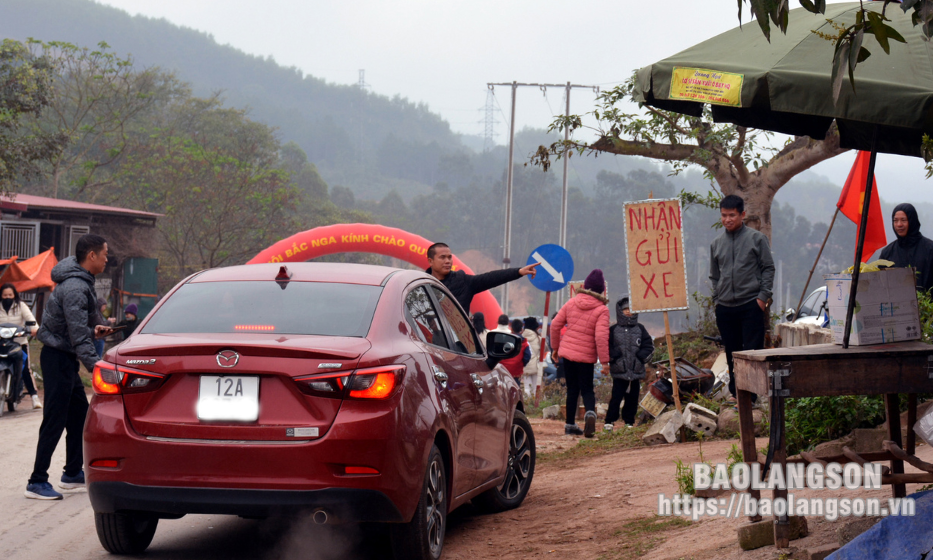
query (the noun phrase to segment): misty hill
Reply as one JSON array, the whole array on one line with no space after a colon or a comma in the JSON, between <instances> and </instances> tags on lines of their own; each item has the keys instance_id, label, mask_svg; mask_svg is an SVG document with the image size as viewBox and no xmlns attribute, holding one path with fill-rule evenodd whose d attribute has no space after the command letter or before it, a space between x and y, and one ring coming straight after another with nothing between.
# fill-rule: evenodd
<instances>
[{"instance_id":1,"label":"misty hill","mask_svg":"<svg viewBox=\"0 0 933 560\"><path fill-rule=\"evenodd\" d=\"M419 194L429 194L438 183L454 188L475 183L491 183L504 179L508 151L502 145L482 154L482 139L454 134L448 123L423 104L363 91L355 86L334 84L278 64L273 59L250 55L232 47L218 44L211 35L159 19L130 15L124 11L87 0L0 0L0 36L22 40L31 37L46 41L59 40L90 47L104 41L120 56L131 55L139 66L158 66L172 71L191 84L196 95L205 96L221 91L227 105L250 108L250 117L278 128L283 141L296 141L329 184L349 187L358 199L379 200L393 190L406 201ZM569 171L571 184L591 193L601 170L624 174L634 170L657 171L658 165L635 157L572 157ZM515 162L523 164L538 146L560 138L542 130L523 130L516 133Z\"/></svg>"}]
</instances>

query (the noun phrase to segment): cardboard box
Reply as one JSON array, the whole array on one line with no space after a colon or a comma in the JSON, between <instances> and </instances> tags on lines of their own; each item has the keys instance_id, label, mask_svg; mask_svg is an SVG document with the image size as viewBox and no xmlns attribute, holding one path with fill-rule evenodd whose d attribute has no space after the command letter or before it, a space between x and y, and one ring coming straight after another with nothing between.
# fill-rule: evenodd
<instances>
[{"instance_id":1,"label":"cardboard box","mask_svg":"<svg viewBox=\"0 0 933 560\"><path fill-rule=\"evenodd\" d=\"M864 272L860 274L850 338L850 345L863 346L921 339L920 323L914 270L909 268L893 268L875 272ZM824 276L828 290L827 299L830 326L835 344L842 344L846 314L851 286L851 274L834 274Z\"/></svg>"}]
</instances>

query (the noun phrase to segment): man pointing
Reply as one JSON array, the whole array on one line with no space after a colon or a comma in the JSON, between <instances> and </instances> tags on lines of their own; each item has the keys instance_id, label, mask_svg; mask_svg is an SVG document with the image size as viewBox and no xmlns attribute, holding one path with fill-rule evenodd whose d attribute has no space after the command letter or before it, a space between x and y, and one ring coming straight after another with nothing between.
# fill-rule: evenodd
<instances>
[{"instance_id":1,"label":"man pointing","mask_svg":"<svg viewBox=\"0 0 933 560\"><path fill-rule=\"evenodd\" d=\"M533 279L536 273L535 268L541 263L534 263L521 268L512 268L492 271L477 275L468 275L463 270L452 271L452 253L448 245L441 243L435 243L428 248L427 255L429 266L426 272L432 275L443 283L462 306L465 311L469 314L471 301L477 294L530 274Z\"/></svg>"}]
</instances>

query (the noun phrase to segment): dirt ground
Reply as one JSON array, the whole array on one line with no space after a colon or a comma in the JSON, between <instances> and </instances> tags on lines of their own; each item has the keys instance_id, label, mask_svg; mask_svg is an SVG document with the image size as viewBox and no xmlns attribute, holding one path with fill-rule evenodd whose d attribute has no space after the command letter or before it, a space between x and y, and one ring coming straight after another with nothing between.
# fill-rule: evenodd
<instances>
[{"instance_id":1,"label":"dirt ground","mask_svg":"<svg viewBox=\"0 0 933 560\"><path fill-rule=\"evenodd\" d=\"M653 520L658 508L658 493L676 494L675 458L691 464L699 459L699 446L696 442L623 450L599 456L568 460L544 460L538 465L531 489L523 505L516 510L496 515L478 515L468 506L451 514L444 557L449 560L473 560L481 558L532 558L553 556L562 558L667 560L692 559L760 560L777 558L780 551L770 546L752 551L742 551L737 544L737 528L746 523L747 519L702 518L695 522L673 522L669 519ZM532 419L539 451L545 453L574 446L579 438L563 435L563 421ZM836 542L836 528L850 518L832 522L810 516L808 537L791 542L791 547L803 549ZM809 490L796 493L801 497L890 497L888 486L885 490ZM706 442L702 444L703 458L714 463L725 462L734 440ZM928 461L933 460L933 450L924 446L918 449L918 455ZM659 521L668 523L661 531L651 532L643 529ZM758 438L757 448L767 447L767 438ZM919 485L908 485L908 493L916 490Z\"/></svg>"},{"instance_id":2,"label":"dirt ground","mask_svg":"<svg viewBox=\"0 0 933 560\"><path fill-rule=\"evenodd\" d=\"M779 553L772 546L744 553L737 545L736 530L746 519L707 518L692 523L676 518L655 518L659 493L675 494L675 458L691 464L699 458L698 443L642 447L571 459L555 456L579 444L581 438L563 435L563 422L532 419L541 458L528 497L520 508L498 515L481 515L468 504L450 515L444 557L449 560L553 557L614 560L711 559L742 560L776 559ZM98 544L87 493L69 493L61 503L27 500L21 495L32 464L41 411L25 408L0 420L0 557L26 560L54 558L91 559L111 557ZM385 542L362 539L359 529L315 526L307 522L256 521L227 516L191 515L179 520L162 522L145 557L154 560L310 559L315 560L386 559ZM810 517L811 536L791 543L793 547L806 548L836 541L835 528L844 521L830 522ZM703 459L723 463L735 439L702 443ZM887 499L890 491L815 491L801 491L798 495L811 497L874 496ZM53 459L53 472L62 466L65 446L60 444ZM925 446L918 448L919 457L933 462L933 450ZM759 448L767 446L763 438L756 443Z\"/></svg>"}]
</instances>

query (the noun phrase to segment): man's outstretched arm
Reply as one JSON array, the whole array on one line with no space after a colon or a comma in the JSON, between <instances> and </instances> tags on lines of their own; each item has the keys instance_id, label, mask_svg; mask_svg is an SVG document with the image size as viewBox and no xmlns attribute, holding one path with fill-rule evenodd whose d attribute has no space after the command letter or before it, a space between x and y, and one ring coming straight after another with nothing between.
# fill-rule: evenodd
<instances>
[{"instance_id":1,"label":"man's outstretched arm","mask_svg":"<svg viewBox=\"0 0 933 560\"><path fill-rule=\"evenodd\" d=\"M501 285L518 279L526 275L535 276L538 263L534 263L521 268L512 268L492 271L474 276L468 276L473 294L476 294L497 287Z\"/></svg>"}]
</instances>

